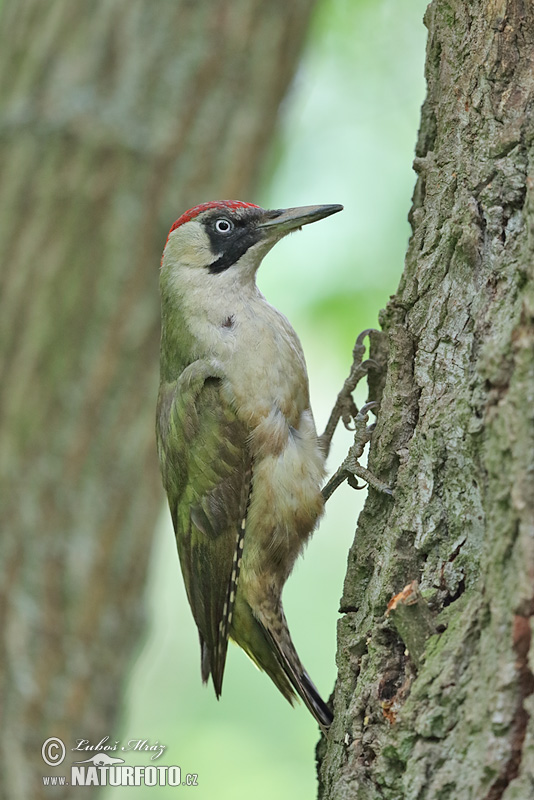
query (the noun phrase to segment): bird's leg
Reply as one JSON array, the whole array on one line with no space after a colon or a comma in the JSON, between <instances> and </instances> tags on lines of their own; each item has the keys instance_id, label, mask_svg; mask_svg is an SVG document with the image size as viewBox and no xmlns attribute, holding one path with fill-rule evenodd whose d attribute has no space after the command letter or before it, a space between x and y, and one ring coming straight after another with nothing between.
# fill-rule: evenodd
<instances>
[{"instance_id":1,"label":"bird's leg","mask_svg":"<svg viewBox=\"0 0 534 800\"><path fill-rule=\"evenodd\" d=\"M346 480L353 489L362 489L367 484L381 492L392 495L392 490L367 469L358 463L363 453L365 446L370 440L374 424L367 426L369 410L378 405L375 401L364 405L358 412L354 418L354 440L346 457L336 472L322 490L323 499L326 502L336 489ZM364 484L358 483L358 478L366 482Z\"/></svg>"},{"instance_id":2,"label":"bird's leg","mask_svg":"<svg viewBox=\"0 0 534 800\"><path fill-rule=\"evenodd\" d=\"M322 490L325 503L332 494L345 480L355 489L361 489L367 484L381 492L392 495L392 490L383 482L378 479L366 468L358 463L369 440L375 425L367 425L369 409L379 406L377 402L369 402L358 410L353 399L352 394L358 383L370 367L378 368L378 364L371 359L361 362L366 349L362 341L373 329L366 329L357 338L353 351L353 362L349 375L340 391L324 432L320 438L321 445L326 456L328 454L332 438L340 417L346 428L354 431L354 441L341 465ZM366 483L358 483L358 477ZM353 420L354 426L350 425Z\"/></svg>"},{"instance_id":3,"label":"bird's leg","mask_svg":"<svg viewBox=\"0 0 534 800\"><path fill-rule=\"evenodd\" d=\"M350 423L357 418L358 411L352 395L358 383L367 373L369 367L379 367L371 358L361 362L365 351L364 339L371 333L373 329L365 329L357 338L353 350L353 362L348 376L344 383L342 388L338 395L324 432L319 438L320 445L327 458L330 449L332 438L340 418L341 418L346 429L355 430Z\"/></svg>"}]
</instances>

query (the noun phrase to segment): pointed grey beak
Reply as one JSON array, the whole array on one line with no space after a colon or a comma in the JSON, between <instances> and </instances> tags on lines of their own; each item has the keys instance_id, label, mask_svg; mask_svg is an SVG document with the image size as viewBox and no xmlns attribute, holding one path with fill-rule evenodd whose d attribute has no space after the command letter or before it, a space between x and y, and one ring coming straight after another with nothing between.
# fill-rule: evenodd
<instances>
[{"instance_id":1,"label":"pointed grey beak","mask_svg":"<svg viewBox=\"0 0 534 800\"><path fill-rule=\"evenodd\" d=\"M266 233L272 233L283 235L299 228L304 225L317 221L340 211L344 209L342 205L335 204L333 205L323 205L299 207L269 211L265 212L266 219L258 225L259 228L266 229Z\"/></svg>"}]
</instances>

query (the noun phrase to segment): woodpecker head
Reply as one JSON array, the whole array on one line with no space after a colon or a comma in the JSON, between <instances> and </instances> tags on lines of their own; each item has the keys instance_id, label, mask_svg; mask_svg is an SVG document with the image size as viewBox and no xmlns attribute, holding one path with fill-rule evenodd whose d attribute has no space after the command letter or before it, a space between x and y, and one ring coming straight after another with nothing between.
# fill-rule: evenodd
<instances>
[{"instance_id":1,"label":"woodpecker head","mask_svg":"<svg viewBox=\"0 0 534 800\"><path fill-rule=\"evenodd\" d=\"M185 288L188 284L199 289L203 285L215 291L224 286L239 286L254 281L255 274L264 256L282 237L306 224L316 221L342 210L342 205L322 205L273 210L267 210L252 204L235 201L219 201L206 203L195 207L183 214L171 227L162 258L162 271L172 273L172 281L175 286Z\"/></svg>"}]
</instances>

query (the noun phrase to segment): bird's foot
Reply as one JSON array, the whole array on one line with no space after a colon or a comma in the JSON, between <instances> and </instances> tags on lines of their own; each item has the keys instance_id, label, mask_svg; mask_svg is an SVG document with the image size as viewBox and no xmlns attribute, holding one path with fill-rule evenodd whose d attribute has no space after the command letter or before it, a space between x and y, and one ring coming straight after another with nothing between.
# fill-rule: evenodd
<instances>
[{"instance_id":1,"label":"bird's foot","mask_svg":"<svg viewBox=\"0 0 534 800\"><path fill-rule=\"evenodd\" d=\"M378 369L378 364L371 359L362 361L366 348L362 341L375 330L366 328L357 338L353 350L353 362L348 376L344 383L342 388L338 395L324 432L319 438L320 443L326 457L328 455L333 435L340 419L347 430L356 431L357 424L356 419L359 412L352 395L356 387L362 378L366 376L370 368Z\"/></svg>"},{"instance_id":2,"label":"bird's foot","mask_svg":"<svg viewBox=\"0 0 534 800\"><path fill-rule=\"evenodd\" d=\"M354 440L344 461L322 490L323 499L326 502L336 489L346 480L352 488L360 490L368 485L381 492L390 495L394 494L388 485L381 481L368 469L360 465L359 461L366 445L370 440L375 424L368 425L368 412L379 405L375 402L368 402L354 415ZM365 482L359 484L358 478Z\"/></svg>"}]
</instances>

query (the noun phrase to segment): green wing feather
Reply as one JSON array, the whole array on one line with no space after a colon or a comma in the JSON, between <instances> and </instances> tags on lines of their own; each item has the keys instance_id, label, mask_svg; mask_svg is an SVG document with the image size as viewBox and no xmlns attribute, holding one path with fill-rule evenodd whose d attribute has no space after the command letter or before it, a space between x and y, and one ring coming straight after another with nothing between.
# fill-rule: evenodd
<instances>
[{"instance_id":1,"label":"green wing feather","mask_svg":"<svg viewBox=\"0 0 534 800\"><path fill-rule=\"evenodd\" d=\"M248 431L221 395L221 382L205 362L197 361L187 367L176 382L162 384L158 401L157 433L161 470L170 508L186 590L200 638L202 655L202 677L205 682L211 673L217 697L221 691L232 610L230 587L235 588L235 578L232 574L242 520L245 516L251 477L251 459L247 444Z\"/></svg>"}]
</instances>

